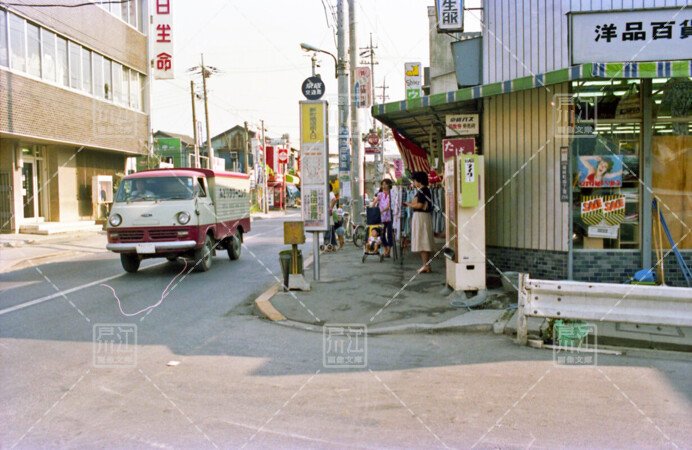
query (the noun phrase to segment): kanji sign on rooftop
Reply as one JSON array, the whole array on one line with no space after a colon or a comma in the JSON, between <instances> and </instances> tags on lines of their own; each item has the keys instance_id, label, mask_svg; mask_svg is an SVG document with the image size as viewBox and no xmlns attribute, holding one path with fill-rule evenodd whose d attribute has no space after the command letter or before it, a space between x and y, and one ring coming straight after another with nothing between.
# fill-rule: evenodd
<instances>
[{"instance_id":1,"label":"kanji sign on rooftop","mask_svg":"<svg viewBox=\"0 0 692 450\"><path fill-rule=\"evenodd\" d=\"M173 43L174 27L172 17L172 5L173 0L154 0L155 6L153 11L151 35L152 43L153 72L155 79L174 79L174 52Z\"/></svg>"}]
</instances>

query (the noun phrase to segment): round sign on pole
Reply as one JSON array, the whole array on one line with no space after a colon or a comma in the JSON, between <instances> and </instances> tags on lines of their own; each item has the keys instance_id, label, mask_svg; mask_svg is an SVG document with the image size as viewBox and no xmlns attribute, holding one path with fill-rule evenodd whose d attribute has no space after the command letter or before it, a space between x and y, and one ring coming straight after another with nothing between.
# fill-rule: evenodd
<instances>
[{"instance_id":1,"label":"round sign on pole","mask_svg":"<svg viewBox=\"0 0 692 450\"><path fill-rule=\"evenodd\" d=\"M316 77L310 77L304 80L301 89L304 96L309 100L318 100L324 95L325 91L325 87L324 83L320 78L315 76Z\"/></svg>"},{"instance_id":2,"label":"round sign on pole","mask_svg":"<svg viewBox=\"0 0 692 450\"><path fill-rule=\"evenodd\" d=\"M283 164L288 162L288 150L286 149L279 149L278 154L278 161Z\"/></svg>"},{"instance_id":3,"label":"round sign on pole","mask_svg":"<svg viewBox=\"0 0 692 450\"><path fill-rule=\"evenodd\" d=\"M375 134L376 133L373 133L369 134L367 139L368 143L372 146L375 146L379 144L379 139L380 141L379 135Z\"/></svg>"}]
</instances>

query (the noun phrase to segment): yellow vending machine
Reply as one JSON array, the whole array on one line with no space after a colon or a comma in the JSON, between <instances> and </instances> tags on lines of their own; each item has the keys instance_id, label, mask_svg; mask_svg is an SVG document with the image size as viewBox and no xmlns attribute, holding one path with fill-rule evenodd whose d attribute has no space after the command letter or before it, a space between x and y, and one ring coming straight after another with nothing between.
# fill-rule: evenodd
<instances>
[{"instance_id":1,"label":"yellow vending machine","mask_svg":"<svg viewBox=\"0 0 692 450\"><path fill-rule=\"evenodd\" d=\"M485 224L484 162L482 155L468 154L457 154L445 160L445 186L447 201L447 225L446 274L447 283L454 291L473 291L486 289Z\"/></svg>"}]
</instances>

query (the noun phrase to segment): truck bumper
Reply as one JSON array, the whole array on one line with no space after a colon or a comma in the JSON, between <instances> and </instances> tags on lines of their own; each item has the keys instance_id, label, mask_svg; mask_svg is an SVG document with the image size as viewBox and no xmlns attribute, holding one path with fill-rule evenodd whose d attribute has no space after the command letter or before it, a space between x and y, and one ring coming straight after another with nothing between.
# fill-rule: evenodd
<instances>
[{"instance_id":1,"label":"truck bumper","mask_svg":"<svg viewBox=\"0 0 692 450\"><path fill-rule=\"evenodd\" d=\"M162 252L176 250L186 250L195 248L197 246L197 242L193 240L187 240L183 241L155 242L156 252ZM108 250L116 252L136 251L137 245L143 243L108 243L106 247Z\"/></svg>"}]
</instances>

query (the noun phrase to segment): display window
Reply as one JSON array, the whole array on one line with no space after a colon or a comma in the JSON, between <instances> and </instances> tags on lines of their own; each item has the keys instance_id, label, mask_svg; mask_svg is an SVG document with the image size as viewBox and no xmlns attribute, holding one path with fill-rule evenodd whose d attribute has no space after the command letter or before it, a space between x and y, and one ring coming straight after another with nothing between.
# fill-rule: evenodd
<instances>
[{"instance_id":1,"label":"display window","mask_svg":"<svg viewBox=\"0 0 692 450\"><path fill-rule=\"evenodd\" d=\"M642 193L645 188L660 202L664 220L659 224L654 213L652 229L656 234L651 236L653 248L671 248L665 230L669 229L673 242L681 249L692 249L692 146L690 114L692 110L692 83L689 78L661 79L651 80L651 117L644 117L642 83L636 79L621 79L573 82L573 96L572 117L575 132L571 139L572 241L574 249L632 250L641 249L643 208L652 206L641 204ZM647 132L651 142L649 150L642 147ZM644 134L642 126L652 124ZM647 166L641 163L646 160L653 161Z\"/></svg>"}]
</instances>

